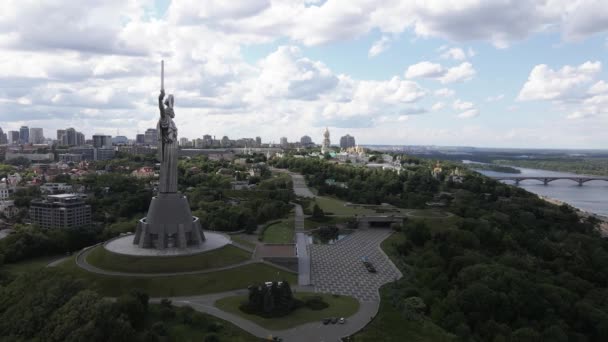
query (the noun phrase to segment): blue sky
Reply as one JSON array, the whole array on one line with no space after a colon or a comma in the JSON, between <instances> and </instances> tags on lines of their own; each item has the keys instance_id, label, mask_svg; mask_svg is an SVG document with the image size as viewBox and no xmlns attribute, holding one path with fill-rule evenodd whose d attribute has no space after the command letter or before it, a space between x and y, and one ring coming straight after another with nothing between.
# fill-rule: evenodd
<instances>
[{"instance_id":1,"label":"blue sky","mask_svg":"<svg viewBox=\"0 0 608 342\"><path fill-rule=\"evenodd\" d=\"M348 132L365 144L401 144L563 148L606 148L608 117L607 51L608 7L596 0L506 1L430 1L420 2L353 0L253 0L246 2L169 0L95 1L85 4L41 4L9 0L7 14L0 18L0 52L6 57L0 63L0 127L6 131L25 125L44 128L46 136L52 137L56 128L75 127L88 135L99 132L132 136L156 124L154 100L158 89L158 60L167 60L167 89L176 95L177 123L182 137L195 138L208 134L233 137L262 136L265 141L276 141L283 135L293 141L305 134L320 142L323 128L328 125L334 142Z\"/></svg>"}]
</instances>

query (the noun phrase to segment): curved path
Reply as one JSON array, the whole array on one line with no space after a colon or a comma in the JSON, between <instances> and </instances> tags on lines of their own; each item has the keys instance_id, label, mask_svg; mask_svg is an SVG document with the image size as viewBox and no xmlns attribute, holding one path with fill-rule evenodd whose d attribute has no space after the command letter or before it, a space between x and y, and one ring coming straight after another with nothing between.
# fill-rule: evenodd
<instances>
[{"instance_id":1,"label":"curved path","mask_svg":"<svg viewBox=\"0 0 608 342\"><path fill-rule=\"evenodd\" d=\"M263 263L277 268L286 271L293 273L293 270L291 270L259 260L249 260L223 267L194 271L175 272L165 273L139 273L125 272L105 270L92 265L87 262L86 259L89 253L96 247L101 244L98 244L79 251L76 257L76 264L81 268L89 272L104 275L111 276L134 277L165 277L187 275L191 275L204 274L237 268L243 266L256 263Z\"/></svg>"},{"instance_id":2,"label":"curved path","mask_svg":"<svg viewBox=\"0 0 608 342\"><path fill-rule=\"evenodd\" d=\"M344 337L352 335L360 330L371 321L369 319L377 313L379 303L366 302L360 303L360 307L357 313L347 319L345 324L333 324L323 325L321 320L303 324L286 330L272 330L264 328L248 320L238 316L221 310L213 305L218 300L227 297L248 294L247 290L238 290L201 296L185 297L176 297L170 298L173 304L180 306L190 306L197 311L207 313L230 322L252 334L261 338L267 338L270 336L277 336L282 338L286 342L340 341ZM305 289L294 287L292 288L298 292L311 292ZM159 302L160 298L151 300L154 302Z\"/></svg>"},{"instance_id":3,"label":"curved path","mask_svg":"<svg viewBox=\"0 0 608 342\"><path fill-rule=\"evenodd\" d=\"M363 293L356 289L349 289L344 292L344 286L352 283L353 279L347 276L337 283L330 281L313 269L314 286L294 286L293 289L298 292L311 292L340 293L353 296L359 300L360 306L358 311L352 316L348 318L346 324L334 324L323 325L321 320L304 324L285 330L273 330L267 329L241 317L221 310L215 307L214 303L219 299L231 296L247 294L247 290L238 290L197 296L175 297L170 298L175 305L184 306L189 306L198 311L209 314L228 321L256 336L264 338L271 336L277 336L288 342L337 341L354 334L364 328L378 312L380 303L379 296L379 288L383 283L394 280L401 275L388 257L381 250L380 243L390 235L390 231L368 229L353 234L335 245L325 245L323 250L334 250L340 254L345 252L344 248L353 250L357 259L352 267L362 266L358 259L362 252L371 257L379 270L378 279L365 283L359 283L364 289ZM144 274L109 271L97 268L87 263L85 258L96 245L84 249L77 254L76 261L78 266L90 272L104 275L134 277L152 277L210 273L254 263L260 261L252 260L225 267L200 271L186 272ZM334 264L335 260L325 260L316 253L312 253L311 256L316 265ZM328 271L332 272L336 269L331 266ZM152 302L158 302L161 298L155 298ZM357 271L352 274L362 274ZM359 278L357 282L364 279Z\"/></svg>"}]
</instances>

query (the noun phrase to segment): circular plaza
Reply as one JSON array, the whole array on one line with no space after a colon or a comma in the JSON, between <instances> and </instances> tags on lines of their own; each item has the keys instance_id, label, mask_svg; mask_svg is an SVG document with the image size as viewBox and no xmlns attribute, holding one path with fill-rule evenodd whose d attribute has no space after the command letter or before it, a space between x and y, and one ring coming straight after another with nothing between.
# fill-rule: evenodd
<instances>
[{"instance_id":1,"label":"circular plaza","mask_svg":"<svg viewBox=\"0 0 608 342\"><path fill-rule=\"evenodd\" d=\"M206 252L218 249L230 244L230 238L226 235L214 232L204 231L205 241L199 246L189 246L184 248L170 247L162 249L150 248L141 248L137 245L133 243L134 235L132 234L122 236L109 241L104 244L104 247L107 251L118 254L134 256L157 257L166 257L190 255Z\"/></svg>"}]
</instances>

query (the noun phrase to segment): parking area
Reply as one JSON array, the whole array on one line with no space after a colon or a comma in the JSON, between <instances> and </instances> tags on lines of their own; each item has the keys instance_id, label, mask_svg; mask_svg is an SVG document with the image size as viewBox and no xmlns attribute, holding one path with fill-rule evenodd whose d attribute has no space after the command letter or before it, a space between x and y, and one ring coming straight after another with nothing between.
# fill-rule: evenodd
<instances>
[{"instance_id":1,"label":"parking area","mask_svg":"<svg viewBox=\"0 0 608 342\"><path fill-rule=\"evenodd\" d=\"M378 289L384 284L400 278L401 274L388 258L380 249L380 243L390 235L391 231L387 229L363 229L355 232L333 245L309 245L309 253L311 260L311 280L317 292L333 293L352 296L362 301L379 301ZM370 273L363 263L362 258L366 258L376 268L376 273Z\"/></svg>"}]
</instances>

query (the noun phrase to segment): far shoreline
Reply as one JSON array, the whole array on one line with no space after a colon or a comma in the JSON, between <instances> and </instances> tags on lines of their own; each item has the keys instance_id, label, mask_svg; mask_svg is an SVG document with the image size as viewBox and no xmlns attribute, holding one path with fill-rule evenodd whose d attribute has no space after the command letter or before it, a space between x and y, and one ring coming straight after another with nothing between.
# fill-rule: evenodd
<instances>
[{"instance_id":1,"label":"far shoreline","mask_svg":"<svg viewBox=\"0 0 608 342\"><path fill-rule=\"evenodd\" d=\"M553 198L541 195L536 195L541 199L547 202L560 206L565 204L575 209L578 215L583 218L593 217L601 221L599 222L598 228L600 232L604 237L608 237L608 217L585 210L574 206L566 202Z\"/></svg>"}]
</instances>

